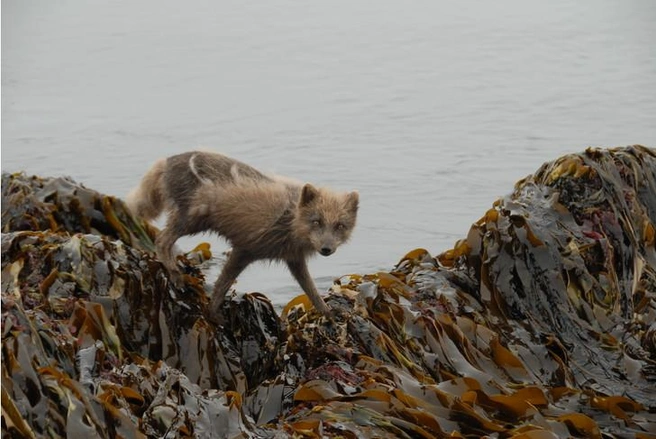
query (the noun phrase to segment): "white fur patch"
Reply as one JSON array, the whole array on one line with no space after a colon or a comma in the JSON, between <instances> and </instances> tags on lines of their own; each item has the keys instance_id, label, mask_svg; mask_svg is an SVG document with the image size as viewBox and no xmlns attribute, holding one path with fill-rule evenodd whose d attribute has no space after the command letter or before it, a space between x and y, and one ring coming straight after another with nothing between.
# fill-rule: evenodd
<instances>
[{"instance_id":1,"label":"white fur patch","mask_svg":"<svg viewBox=\"0 0 656 439\"><path fill-rule=\"evenodd\" d=\"M235 182L239 180L240 176L238 168L236 164L233 164L231 167L230 172Z\"/></svg>"},{"instance_id":2,"label":"white fur patch","mask_svg":"<svg viewBox=\"0 0 656 439\"><path fill-rule=\"evenodd\" d=\"M205 178L200 176L195 165L196 154L193 154L189 160L189 166L192 173L197 177L199 181L205 184L209 184L212 182L211 181Z\"/></svg>"}]
</instances>

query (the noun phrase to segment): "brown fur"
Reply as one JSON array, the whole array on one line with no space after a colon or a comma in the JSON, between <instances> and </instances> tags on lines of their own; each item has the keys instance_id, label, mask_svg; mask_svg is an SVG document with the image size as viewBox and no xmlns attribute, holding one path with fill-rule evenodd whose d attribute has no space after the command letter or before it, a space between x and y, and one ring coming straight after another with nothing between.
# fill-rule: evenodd
<instances>
[{"instance_id":1,"label":"brown fur","mask_svg":"<svg viewBox=\"0 0 656 439\"><path fill-rule=\"evenodd\" d=\"M339 193L282 177L268 176L245 164L220 154L205 152L189 152L160 160L145 174L140 185L128 197L128 205L134 213L149 220L154 219L164 211L168 212L167 224L156 240L158 256L169 271L175 283L180 284L182 279L171 250L179 237L211 230L224 237L232 244L233 248L215 285L210 308L211 317L217 321L225 295L239 274L252 262L265 259L284 261L317 310L325 314L329 314L329 309L319 294L308 271L306 260L316 252L328 257L341 244L348 240L356 222L359 199L357 192Z\"/></svg>"}]
</instances>

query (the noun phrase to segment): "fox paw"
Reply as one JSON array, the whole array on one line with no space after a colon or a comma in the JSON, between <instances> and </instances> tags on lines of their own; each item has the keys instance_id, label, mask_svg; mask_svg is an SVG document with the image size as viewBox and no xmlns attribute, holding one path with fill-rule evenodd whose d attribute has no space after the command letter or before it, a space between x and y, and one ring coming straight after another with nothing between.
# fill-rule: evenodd
<instances>
[{"instance_id":1,"label":"fox paw","mask_svg":"<svg viewBox=\"0 0 656 439\"><path fill-rule=\"evenodd\" d=\"M207 315L207 320L208 320L216 325L223 325L225 322L225 316L223 310L223 306L225 301L225 297L219 299L218 297L212 297L208 308Z\"/></svg>"},{"instance_id":2,"label":"fox paw","mask_svg":"<svg viewBox=\"0 0 656 439\"><path fill-rule=\"evenodd\" d=\"M346 310L341 308L331 308L330 312L332 321L333 320L344 320L348 317L350 313Z\"/></svg>"},{"instance_id":3,"label":"fox paw","mask_svg":"<svg viewBox=\"0 0 656 439\"><path fill-rule=\"evenodd\" d=\"M217 326L220 326L225 324L225 316L220 310L215 312L210 310L207 314L207 321L208 321Z\"/></svg>"},{"instance_id":4,"label":"fox paw","mask_svg":"<svg viewBox=\"0 0 656 439\"><path fill-rule=\"evenodd\" d=\"M332 321L343 321L349 315L344 309L340 308L334 308L329 306L324 303L323 306L315 307L323 316Z\"/></svg>"},{"instance_id":5,"label":"fox paw","mask_svg":"<svg viewBox=\"0 0 656 439\"><path fill-rule=\"evenodd\" d=\"M329 318L331 318L332 314L332 312L331 308L322 301L321 303L317 303L313 304L315 309L320 313L325 316Z\"/></svg>"},{"instance_id":6,"label":"fox paw","mask_svg":"<svg viewBox=\"0 0 656 439\"><path fill-rule=\"evenodd\" d=\"M180 271L176 270L172 270L170 271L169 272L169 278L170 282L178 288L183 288L185 284L184 281L184 277Z\"/></svg>"}]
</instances>

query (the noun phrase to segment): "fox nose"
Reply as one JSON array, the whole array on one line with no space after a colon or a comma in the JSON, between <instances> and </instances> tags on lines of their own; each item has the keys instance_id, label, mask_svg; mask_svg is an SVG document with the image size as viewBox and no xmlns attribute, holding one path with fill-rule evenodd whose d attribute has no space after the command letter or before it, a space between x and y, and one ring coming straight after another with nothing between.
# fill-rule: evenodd
<instances>
[{"instance_id":1,"label":"fox nose","mask_svg":"<svg viewBox=\"0 0 656 439\"><path fill-rule=\"evenodd\" d=\"M326 256L328 256L332 254L333 253L333 249L328 247L322 247L320 251L321 255Z\"/></svg>"}]
</instances>

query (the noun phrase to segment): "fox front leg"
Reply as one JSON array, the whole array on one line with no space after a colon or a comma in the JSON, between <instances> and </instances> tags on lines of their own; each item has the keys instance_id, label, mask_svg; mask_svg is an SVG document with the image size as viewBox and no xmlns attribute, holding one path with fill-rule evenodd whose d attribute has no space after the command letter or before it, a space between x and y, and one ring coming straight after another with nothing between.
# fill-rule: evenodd
<instances>
[{"instance_id":1,"label":"fox front leg","mask_svg":"<svg viewBox=\"0 0 656 439\"><path fill-rule=\"evenodd\" d=\"M306 261L303 259L292 259L287 261L288 268L303 290L308 296L314 307L325 316L331 318L331 310L319 294L308 270Z\"/></svg>"}]
</instances>

